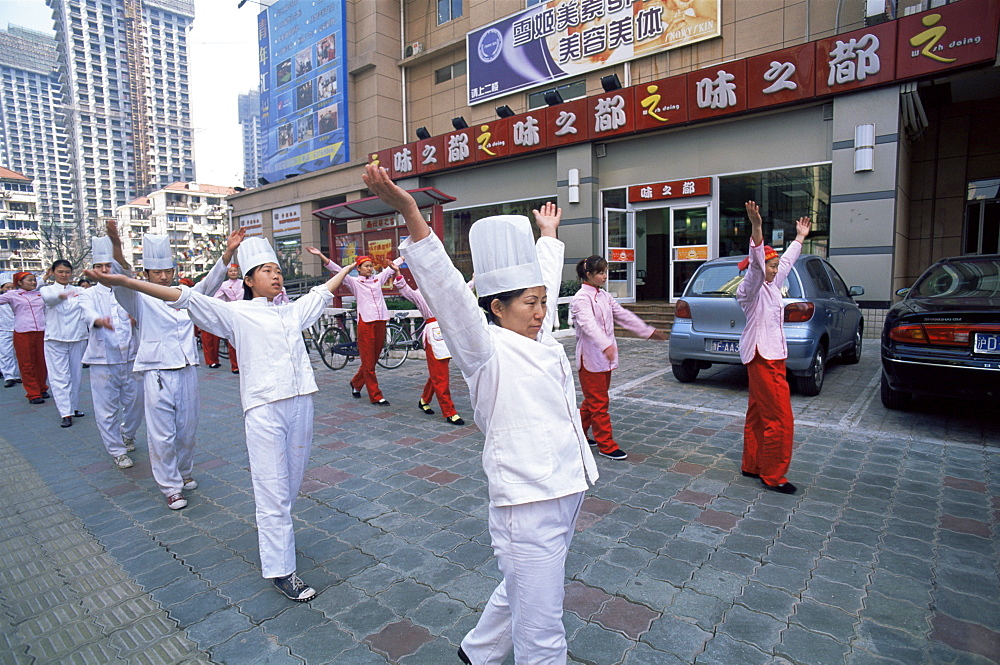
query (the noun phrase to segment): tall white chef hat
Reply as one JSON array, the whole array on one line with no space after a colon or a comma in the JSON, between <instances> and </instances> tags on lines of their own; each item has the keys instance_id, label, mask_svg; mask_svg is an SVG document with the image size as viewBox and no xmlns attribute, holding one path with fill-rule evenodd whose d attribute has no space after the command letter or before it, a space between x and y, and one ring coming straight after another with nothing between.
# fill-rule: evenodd
<instances>
[{"instance_id":1,"label":"tall white chef hat","mask_svg":"<svg viewBox=\"0 0 1000 665\"><path fill-rule=\"evenodd\" d=\"M542 285L543 281L537 259L534 239L528 218L521 215L500 215L481 219L473 224L469 233L469 239L475 275L476 292L480 297Z\"/></svg>"},{"instance_id":2,"label":"tall white chef hat","mask_svg":"<svg viewBox=\"0 0 1000 665\"><path fill-rule=\"evenodd\" d=\"M276 254L268 241L260 237L247 237L241 243L237 251L237 261L244 277L251 270L256 267L268 263L273 263L278 264L278 260Z\"/></svg>"},{"instance_id":3,"label":"tall white chef hat","mask_svg":"<svg viewBox=\"0 0 1000 665\"><path fill-rule=\"evenodd\" d=\"M174 268L174 263L168 235L150 234L146 233L143 237L143 268L146 270L164 270Z\"/></svg>"},{"instance_id":4,"label":"tall white chef hat","mask_svg":"<svg viewBox=\"0 0 1000 665\"><path fill-rule=\"evenodd\" d=\"M113 246L111 240L108 236L91 237L92 264L111 263L113 259Z\"/></svg>"}]
</instances>

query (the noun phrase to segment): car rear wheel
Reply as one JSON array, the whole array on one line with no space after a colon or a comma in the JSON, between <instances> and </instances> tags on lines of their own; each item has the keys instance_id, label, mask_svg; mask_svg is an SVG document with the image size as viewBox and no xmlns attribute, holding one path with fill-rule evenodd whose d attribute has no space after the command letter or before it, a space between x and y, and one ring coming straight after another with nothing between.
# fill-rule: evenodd
<instances>
[{"instance_id":1,"label":"car rear wheel","mask_svg":"<svg viewBox=\"0 0 1000 665\"><path fill-rule=\"evenodd\" d=\"M907 407L911 400L911 394L906 392L893 389L890 385L884 373L881 375L881 388L880 393L882 404L888 409L897 410L901 410Z\"/></svg>"},{"instance_id":2,"label":"car rear wheel","mask_svg":"<svg viewBox=\"0 0 1000 665\"><path fill-rule=\"evenodd\" d=\"M855 333L855 336L853 346L843 353L842 358L845 363L850 364L856 364L860 361L863 343L863 329L860 323Z\"/></svg>"},{"instance_id":3,"label":"car rear wheel","mask_svg":"<svg viewBox=\"0 0 1000 665\"><path fill-rule=\"evenodd\" d=\"M797 391L806 396L815 396L819 394L823 386L825 374L826 350L823 344L818 344L815 352L813 360L810 366L810 371L808 375L795 377Z\"/></svg>"},{"instance_id":4,"label":"car rear wheel","mask_svg":"<svg viewBox=\"0 0 1000 665\"><path fill-rule=\"evenodd\" d=\"M675 377L679 382L686 383L695 381L699 373L700 368L695 360L685 360L678 364L672 364L672 370Z\"/></svg>"}]
</instances>

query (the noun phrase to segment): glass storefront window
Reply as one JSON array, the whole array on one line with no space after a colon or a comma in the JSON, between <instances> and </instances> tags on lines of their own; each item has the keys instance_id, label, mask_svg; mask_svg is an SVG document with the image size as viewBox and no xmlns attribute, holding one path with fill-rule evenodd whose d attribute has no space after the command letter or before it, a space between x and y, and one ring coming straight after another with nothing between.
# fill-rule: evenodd
<instances>
[{"instance_id":1,"label":"glass storefront window","mask_svg":"<svg viewBox=\"0 0 1000 665\"><path fill-rule=\"evenodd\" d=\"M533 209L539 209L544 203L555 200L555 196L516 202L502 203L467 209L444 211L444 245L455 265L468 280L472 278L473 268L468 238L469 229L476 220L495 215L522 215L531 220L534 233L538 238L538 231L534 224Z\"/></svg>"},{"instance_id":2,"label":"glass storefront window","mask_svg":"<svg viewBox=\"0 0 1000 665\"><path fill-rule=\"evenodd\" d=\"M301 277L303 273L301 257L301 235L279 237L274 239L275 251L278 258L279 264L285 280Z\"/></svg>"},{"instance_id":3,"label":"glass storefront window","mask_svg":"<svg viewBox=\"0 0 1000 665\"><path fill-rule=\"evenodd\" d=\"M812 219L812 228L802 251L827 257L829 242L831 164L822 164L813 166L800 167L719 177L720 228L719 233L719 256L737 256L747 254L751 229L744 205L749 199L760 204L765 243L781 251L796 237L796 220L806 215Z\"/></svg>"}]
</instances>

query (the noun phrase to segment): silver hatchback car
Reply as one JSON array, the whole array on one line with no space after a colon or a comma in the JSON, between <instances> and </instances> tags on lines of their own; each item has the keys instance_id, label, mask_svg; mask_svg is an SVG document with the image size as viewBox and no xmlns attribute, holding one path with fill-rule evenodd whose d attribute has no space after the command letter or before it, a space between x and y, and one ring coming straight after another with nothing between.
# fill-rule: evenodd
<instances>
[{"instance_id":1,"label":"silver hatchback car","mask_svg":"<svg viewBox=\"0 0 1000 665\"><path fill-rule=\"evenodd\" d=\"M800 255L783 286L784 312L784 327L788 350L786 365L790 381L800 394L811 396L818 395L822 388L827 360L839 355L848 363L858 363L862 349L864 322L860 309L852 298L865 293L861 286L848 287L832 265L821 256ZM746 323L745 316L735 297L737 287L744 277L737 265L743 257L724 257L707 262L699 267L687 285L681 299L677 301L669 348L669 355L674 376L681 382L693 382L701 369L707 369L713 364L740 364L739 340Z\"/></svg>"}]
</instances>

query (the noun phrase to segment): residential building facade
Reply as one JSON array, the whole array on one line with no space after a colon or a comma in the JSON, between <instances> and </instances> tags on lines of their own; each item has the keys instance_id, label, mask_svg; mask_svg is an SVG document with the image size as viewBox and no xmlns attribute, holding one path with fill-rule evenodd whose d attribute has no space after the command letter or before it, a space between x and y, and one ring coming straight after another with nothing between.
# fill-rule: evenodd
<instances>
[{"instance_id":1,"label":"residential building facade","mask_svg":"<svg viewBox=\"0 0 1000 665\"><path fill-rule=\"evenodd\" d=\"M12 272L25 270L40 273L45 267L42 251L41 237L39 229L38 199L30 179L22 174L0 167L0 271Z\"/></svg>"},{"instance_id":2,"label":"residential building facade","mask_svg":"<svg viewBox=\"0 0 1000 665\"><path fill-rule=\"evenodd\" d=\"M262 174L262 168L263 138L261 130L260 95L258 90L254 90L239 96L238 101L238 117L241 127L243 154L243 183L246 188L256 187Z\"/></svg>"}]
</instances>

